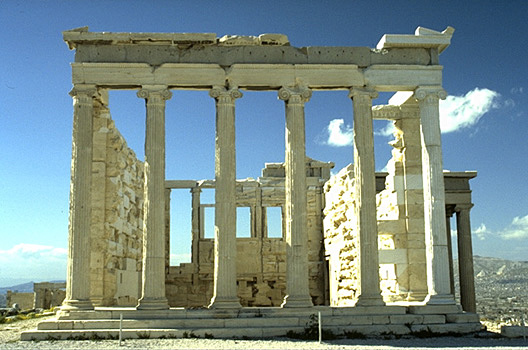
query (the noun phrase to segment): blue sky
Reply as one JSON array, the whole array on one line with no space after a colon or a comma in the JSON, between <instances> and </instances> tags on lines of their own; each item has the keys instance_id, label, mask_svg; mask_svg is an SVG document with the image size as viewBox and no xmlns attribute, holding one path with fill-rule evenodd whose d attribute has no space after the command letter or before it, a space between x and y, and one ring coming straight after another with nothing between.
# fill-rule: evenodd
<instances>
[{"instance_id":1,"label":"blue sky","mask_svg":"<svg viewBox=\"0 0 528 350\"><path fill-rule=\"evenodd\" d=\"M257 35L264 33L285 33L293 46L376 46L383 34L412 34L418 25L441 31L450 25L456 29L450 47L439 57L444 69L444 87L450 95L442 105L444 167L452 171L478 170L478 177L471 181L475 206L471 213L475 254L528 261L528 187L527 183L528 77L525 61L528 54L526 42L528 1L407 1L402 3L379 1L73 1L0 0L0 139L2 160L0 170L0 287L17 281L65 279L72 122L71 69L73 54L62 40L62 31L88 25L91 31L130 32L211 32L220 37L226 34ZM202 179L214 177L214 103L205 91L183 92L177 91L167 105L167 179ZM274 92L243 92L245 96L237 101L237 177L258 177L264 162L284 161L284 105ZM347 139L352 120L352 105L345 92L315 92L306 106L306 154L315 159L335 162L337 171L352 161L352 149ZM136 97L133 91L118 91L110 94L110 109L117 126L139 157L143 158L144 102ZM375 122L376 169L382 170L391 155L386 121ZM174 236L175 255L184 256L188 251L188 240ZM391 95L384 92L373 104L384 104ZM172 199L187 198L189 194L179 193Z\"/></svg>"}]
</instances>

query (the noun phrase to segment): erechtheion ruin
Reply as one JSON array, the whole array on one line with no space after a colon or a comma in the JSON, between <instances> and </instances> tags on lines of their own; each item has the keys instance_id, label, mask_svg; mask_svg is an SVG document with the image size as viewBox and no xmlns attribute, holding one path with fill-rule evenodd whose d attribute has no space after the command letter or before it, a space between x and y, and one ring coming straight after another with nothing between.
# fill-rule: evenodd
<instances>
[{"instance_id":1,"label":"erechtheion ruin","mask_svg":"<svg viewBox=\"0 0 528 350\"><path fill-rule=\"evenodd\" d=\"M41 322L37 330L24 333L21 339L116 336L121 323L125 337L180 337L188 333L221 337L264 337L284 335L288 331L302 332L311 315L321 313L323 328L338 334L349 332L406 334L426 330L436 333L467 333L481 329L475 309L470 221L471 193L469 182L476 172L444 172L443 168L438 100L445 98L439 55L449 46L454 29L450 27L441 32L419 27L413 35L384 35L375 47L293 47L284 34L218 37L214 34L89 32L87 27L63 32L64 39L76 57L72 64L74 116L67 285L66 298L56 320ZM216 107L215 179L165 179L165 102L178 90L206 90ZM235 147L235 104L245 91L275 91L285 105L285 163L266 163L259 178L236 180ZM354 133L350 165L332 175L333 163L314 160L306 156L304 110L315 90L346 90L350 94ZM135 90L146 106L145 159L139 161L114 125L108 108L109 89ZM177 266L169 266L170 194L172 189L187 189L192 194L192 260ZM391 120L394 125L393 152L385 173L374 173L373 119ZM450 218L456 213L460 283L460 303L456 302L453 274ZM239 238L236 234L236 214L239 207L250 208L251 237ZM267 215L269 208L281 208L283 236L268 236ZM215 238L204 237L204 211L214 209ZM372 105L379 92L395 92L388 105ZM205 189L215 189L215 203L202 203L200 195Z\"/></svg>"}]
</instances>

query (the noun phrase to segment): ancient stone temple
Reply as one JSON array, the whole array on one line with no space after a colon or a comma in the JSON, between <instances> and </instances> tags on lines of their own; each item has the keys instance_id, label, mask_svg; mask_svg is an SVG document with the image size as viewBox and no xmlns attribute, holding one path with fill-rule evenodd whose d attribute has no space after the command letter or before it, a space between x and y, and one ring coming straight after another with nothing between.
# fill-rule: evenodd
<instances>
[{"instance_id":1,"label":"ancient stone temple","mask_svg":"<svg viewBox=\"0 0 528 350\"><path fill-rule=\"evenodd\" d=\"M475 310L470 220L471 196L469 181L476 172L443 172L438 100L445 98L439 55L450 45L453 27L440 32L419 27L413 35L384 35L376 47L293 47L284 34L218 37L214 34L148 33L94 33L82 28L63 32L65 42L76 52L72 65L74 114L67 285L66 298L57 319L40 323L37 330L24 333L21 339L116 336L121 326L125 337L177 337L191 333L196 335L266 337L283 335L288 331L302 331L312 315L321 313L323 328L340 335L347 332L407 334L418 331L467 333L481 329ZM165 179L165 104L175 90L207 90L216 109L215 179ZM236 179L235 148L235 105L245 91L275 90L285 106L285 163L266 163L258 179ZM305 152L304 106L309 103L313 90L346 90L351 101L354 130L354 153L350 155L350 165L332 175L333 163L310 159ZM137 97L146 101L145 159L139 161L113 123L109 108L109 89L137 90ZM171 190L184 188L191 192L192 261L171 267L169 256ZM394 122L393 152L385 173L374 173L373 118ZM455 297L450 219L456 213L460 278L460 304ZM237 208L248 208L251 226L249 237L236 237ZM280 210L282 233L272 236L267 217L272 207ZM214 237L204 236L205 211L214 208ZM388 105L373 105L378 92L395 92ZM201 192L214 188L215 203L202 202Z\"/></svg>"}]
</instances>

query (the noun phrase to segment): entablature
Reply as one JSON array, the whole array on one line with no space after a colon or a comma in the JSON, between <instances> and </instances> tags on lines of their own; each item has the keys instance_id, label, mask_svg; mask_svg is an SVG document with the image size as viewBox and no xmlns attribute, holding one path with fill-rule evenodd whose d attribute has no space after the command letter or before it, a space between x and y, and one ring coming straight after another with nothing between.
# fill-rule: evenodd
<instances>
[{"instance_id":1,"label":"entablature","mask_svg":"<svg viewBox=\"0 0 528 350\"><path fill-rule=\"evenodd\" d=\"M164 85L172 89L209 89L213 86L222 86L226 85L235 86L249 90L277 90L284 86L302 85L311 89L320 90L336 90L367 86L378 91L397 91L402 90L411 91L420 86L428 86L441 85L442 79L442 66L396 65L374 65L365 70L356 65L286 64L237 64L227 67L223 67L217 64L209 64L187 63L183 64L167 63L155 67L142 63L72 63L72 84L93 84L101 87L117 89L136 89L143 85Z\"/></svg>"}]
</instances>

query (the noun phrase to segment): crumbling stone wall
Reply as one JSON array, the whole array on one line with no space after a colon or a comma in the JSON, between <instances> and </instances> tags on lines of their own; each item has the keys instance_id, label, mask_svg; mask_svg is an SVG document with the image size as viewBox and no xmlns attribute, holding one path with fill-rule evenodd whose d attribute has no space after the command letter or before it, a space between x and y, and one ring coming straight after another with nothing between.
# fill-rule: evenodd
<instances>
[{"instance_id":1,"label":"crumbling stone wall","mask_svg":"<svg viewBox=\"0 0 528 350\"><path fill-rule=\"evenodd\" d=\"M354 305L360 292L359 265L359 233L356 229L354 186L355 182L353 165L351 164L335 175L325 184L324 234L325 248L326 255L329 262L330 304L334 306L349 306ZM385 301L393 301L399 299L401 284L406 282L399 278L395 257L399 254L394 254L396 247L400 247L405 237L405 221L399 217L396 199L398 194L394 189L392 171L388 172L386 188L377 195L378 211L378 247L380 251L380 288Z\"/></svg>"},{"instance_id":2,"label":"crumbling stone wall","mask_svg":"<svg viewBox=\"0 0 528 350\"><path fill-rule=\"evenodd\" d=\"M354 197L354 176L353 165L349 165L330 178L326 183L324 189L325 193L324 224L324 241L325 253L328 259L329 273L330 306L350 306L354 304L358 296L360 283L359 278L359 234L355 232Z\"/></svg>"},{"instance_id":3,"label":"crumbling stone wall","mask_svg":"<svg viewBox=\"0 0 528 350\"><path fill-rule=\"evenodd\" d=\"M394 140L389 143L393 147L392 156L387 165L386 187L377 194L377 205L380 288L385 302L408 301L422 301L427 293L423 196L421 151L420 142L420 122L417 106L413 105L394 107L401 109L401 118L394 121ZM359 233L355 232L354 195L354 170L351 164L329 179L325 185L324 234L325 250L329 264L330 304L336 306L353 305L357 299L359 288Z\"/></svg>"},{"instance_id":4,"label":"crumbling stone wall","mask_svg":"<svg viewBox=\"0 0 528 350\"><path fill-rule=\"evenodd\" d=\"M95 110L93 132L92 209L91 240L91 294L94 305L136 305L139 294L142 248L143 184L144 171L142 162L138 160L134 152L127 146L126 142L115 126L108 109L101 103Z\"/></svg>"},{"instance_id":5,"label":"crumbling stone wall","mask_svg":"<svg viewBox=\"0 0 528 350\"><path fill-rule=\"evenodd\" d=\"M34 308L50 309L50 308L61 305L65 297L65 293L66 283L40 282L42 283L34 283Z\"/></svg>"}]
</instances>

